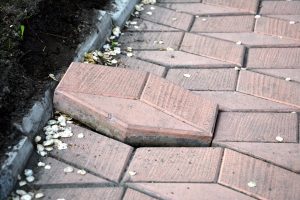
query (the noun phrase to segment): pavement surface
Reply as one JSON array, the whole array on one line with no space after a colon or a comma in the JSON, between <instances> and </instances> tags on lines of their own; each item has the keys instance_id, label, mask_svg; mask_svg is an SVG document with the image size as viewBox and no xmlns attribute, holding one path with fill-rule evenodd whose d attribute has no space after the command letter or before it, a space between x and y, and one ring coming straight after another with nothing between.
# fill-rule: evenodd
<instances>
[{"instance_id":1,"label":"pavement surface","mask_svg":"<svg viewBox=\"0 0 300 200\"><path fill-rule=\"evenodd\" d=\"M132 46L134 57L124 55L120 57L121 66L116 68L90 64L72 63L56 90L54 97L54 105L56 109L65 113L89 127L84 127L74 124L70 124L74 137L61 139L68 144L68 149L51 151L49 156L39 159L50 165L52 169L34 168L36 179L33 187L45 195L47 199L137 199L171 199L236 200L245 199L300 200L300 155L299 132L300 90L300 1L216 0L160 0L156 5L146 5L139 18L131 19L131 23L119 40L123 49ZM65 170L71 166L73 170Z\"/></svg>"}]
</instances>

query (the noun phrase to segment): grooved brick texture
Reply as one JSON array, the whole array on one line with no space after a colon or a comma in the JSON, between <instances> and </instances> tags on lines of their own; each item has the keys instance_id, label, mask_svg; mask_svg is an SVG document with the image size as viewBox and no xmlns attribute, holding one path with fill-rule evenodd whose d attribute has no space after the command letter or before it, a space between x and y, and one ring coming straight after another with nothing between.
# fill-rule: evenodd
<instances>
[{"instance_id":1,"label":"grooved brick texture","mask_svg":"<svg viewBox=\"0 0 300 200\"><path fill-rule=\"evenodd\" d=\"M239 65L242 65L243 61L244 53L245 49L242 45L238 45L234 43L221 40L205 36L188 33L185 34L185 35L180 49L187 52L205 56L232 63Z\"/></svg>"},{"instance_id":2,"label":"grooved brick texture","mask_svg":"<svg viewBox=\"0 0 300 200\"><path fill-rule=\"evenodd\" d=\"M236 8L247 11L251 13L256 13L257 8L259 3L259 0L202 0L202 3L216 5L227 7L231 7Z\"/></svg>"}]
</instances>

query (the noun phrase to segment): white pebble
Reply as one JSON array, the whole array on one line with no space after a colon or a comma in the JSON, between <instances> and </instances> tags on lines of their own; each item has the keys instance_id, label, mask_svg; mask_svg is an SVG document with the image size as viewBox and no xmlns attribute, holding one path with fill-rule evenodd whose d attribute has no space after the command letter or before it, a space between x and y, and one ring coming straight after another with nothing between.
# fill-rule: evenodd
<instances>
[{"instance_id":1,"label":"white pebble","mask_svg":"<svg viewBox=\"0 0 300 200\"><path fill-rule=\"evenodd\" d=\"M249 185L247 186L251 188L256 187L256 183L253 181L250 181L250 183L249 181L247 185Z\"/></svg>"},{"instance_id":2,"label":"white pebble","mask_svg":"<svg viewBox=\"0 0 300 200\"><path fill-rule=\"evenodd\" d=\"M49 120L47 124L49 125L53 125L57 123L57 121L55 120Z\"/></svg>"},{"instance_id":3,"label":"white pebble","mask_svg":"<svg viewBox=\"0 0 300 200\"><path fill-rule=\"evenodd\" d=\"M44 197L44 194L42 193L37 193L36 195L35 193L35 198L38 199Z\"/></svg>"},{"instance_id":4,"label":"white pebble","mask_svg":"<svg viewBox=\"0 0 300 200\"><path fill-rule=\"evenodd\" d=\"M191 75L189 74L183 74L183 76L187 78L191 77Z\"/></svg>"},{"instance_id":5,"label":"white pebble","mask_svg":"<svg viewBox=\"0 0 300 200\"><path fill-rule=\"evenodd\" d=\"M62 115L58 117L57 121L59 122L60 126L66 126L66 118Z\"/></svg>"},{"instance_id":6,"label":"white pebble","mask_svg":"<svg viewBox=\"0 0 300 200\"><path fill-rule=\"evenodd\" d=\"M43 151L39 151L41 152L37 152L43 157L47 155L47 152Z\"/></svg>"},{"instance_id":7,"label":"white pebble","mask_svg":"<svg viewBox=\"0 0 300 200\"><path fill-rule=\"evenodd\" d=\"M41 167L45 167L43 166L47 165L43 162L38 162L37 166Z\"/></svg>"},{"instance_id":8,"label":"white pebble","mask_svg":"<svg viewBox=\"0 0 300 200\"><path fill-rule=\"evenodd\" d=\"M27 192L23 190L16 190L16 194L20 195L24 195L28 193Z\"/></svg>"},{"instance_id":9,"label":"white pebble","mask_svg":"<svg viewBox=\"0 0 300 200\"><path fill-rule=\"evenodd\" d=\"M287 81L291 81L291 79L292 78L288 77L284 79Z\"/></svg>"},{"instance_id":10,"label":"white pebble","mask_svg":"<svg viewBox=\"0 0 300 200\"><path fill-rule=\"evenodd\" d=\"M21 187L27 184L26 181L20 181L19 184L20 188Z\"/></svg>"},{"instance_id":11,"label":"white pebble","mask_svg":"<svg viewBox=\"0 0 300 200\"><path fill-rule=\"evenodd\" d=\"M255 15L255 19L257 19L261 17L260 15Z\"/></svg>"},{"instance_id":12,"label":"white pebble","mask_svg":"<svg viewBox=\"0 0 300 200\"><path fill-rule=\"evenodd\" d=\"M44 169L48 169L47 170L51 169L51 166L49 165L45 165Z\"/></svg>"},{"instance_id":13,"label":"white pebble","mask_svg":"<svg viewBox=\"0 0 300 200\"><path fill-rule=\"evenodd\" d=\"M66 173L70 173L74 171L73 167L69 166L65 168L64 169L65 174Z\"/></svg>"},{"instance_id":14,"label":"white pebble","mask_svg":"<svg viewBox=\"0 0 300 200\"><path fill-rule=\"evenodd\" d=\"M41 141L41 136L36 136L35 139L36 144L37 143Z\"/></svg>"},{"instance_id":15,"label":"white pebble","mask_svg":"<svg viewBox=\"0 0 300 200\"><path fill-rule=\"evenodd\" d=\"M241 41L237 41L236 43L237 45L241 45L243 43Z\"/></svg>"},{"instance_id":16,"label":"white pebble","mask_svg":"<svg viewBox=\"0 0 300 200\"><path fill-rule=\"evenodd\" d=\"M148 11L150 12L146 12L147 15L152 15L152 12Z\"/></svg>"},{"instance_id":17,"label":"white pebble","mask_svg":"<svg viewBox=\"0 0 300 200\"><path fill-rule=\"evenodd\" d=\"M290 23L291 25L297 23L294 21L289 21L289 25Z\"/></svg>"},{"instance_id":18,"label":"white pebble","mask_svg":"<svg viewBox=\"0 0 300 200\"><path fill-rule=\"evenodd\" d=\"M33 174L33 173L32 169L25 169L24 171L24 175L28 177L28 176L32 176Z\"/></svg>"},{"instance_id":19,"label":"white pebble","mask_svg":"<svg viewBox=\"0 0 300 200\"><path fill-rule=\"evenodd\" d=\"M28 176L27 178L26 176L26 181L29 182L29 183L34 181L36 179L32 176Z\"/></svg>"},{"instance_id":20,"label":"white pebble","mask_svg":"<svg viewBox=\"0 0 300 200\"><path fill-rule=\"evenodd\" d=\"M50 140L47 140L43 142L43 146L49 146L54 144L54 140L52 139L48 139Z\"/></svg>"},{"instance_id":21,"label":"white pebble","mask_svg":"<svg viewBox=\"0 0 300 200\"><path fill-rule=\"evenodd\" d=\"M207 21L207 19L206 18L202 18L202 21Z\"/></svg>"},{"instance_id":22,"label":"white pebble","mask_svg":"<svg viewBox=\"0 0 300 200\"><path fill-rule=\"evenodd\" d=\"M134 176L138 173L134 171L130 171L128 172L130 176Z\"/></svg>"},{"instance_id":23,"label":"white pebble","mask_svg":"<svg viewBox=\"0 0 300 200\"><path fill-rule=\"evenodd\" d=\"M279 142L282 142L283 140L284 139L280 136L276 136L276 140Z\"/></svg>"},{"instance_id":24,"label":"white pebble","mask_svg":"<svg viewBox=\"0 0 300 200\"><path fill-rule=\"evenodd\" d=\"M79 170L76 172L81 175L85 175L86 173L87 172L83 169Z\"/></svg>"},{"instance_id":25,"label":"white pebble","mask_svg":"<svg viewBox=\"0 0 300 200\"><path fill-rule=\"evenodd\" d=\"M241 69L238 67L233 68L237 71L239 71Z\"/></svg>"},{"instance_id":26,"label":"white pebble","mask_svg":"<svg viewBox=\"0 0 300 200\"><path fill-rule=\"evenodd\" d=\"M33 198L28 194L23 195L21 196L21 200L31 200Z\"/></svg>"},{"instance_id":27,"label":"white pebble","mask_svg":"<svg viewBox=\"0 0 300 200\"><path fill-rule=\"evenodd\" d=\"M84 137L84 134L82 133L80 133L76 136L81 139L82 138Z\"/></svg>"}]
</instances>

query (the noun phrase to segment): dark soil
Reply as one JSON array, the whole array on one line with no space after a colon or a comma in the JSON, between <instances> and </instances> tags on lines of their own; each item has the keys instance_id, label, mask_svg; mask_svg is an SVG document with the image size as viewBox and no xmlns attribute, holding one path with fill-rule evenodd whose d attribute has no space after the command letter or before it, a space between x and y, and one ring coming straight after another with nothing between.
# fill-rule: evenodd
<instances>
[{"instance_id":1,"label":"dark soil","mask_svg":"<svg viewBox=\"0 0 300 200\"><path fill-rule=\"evenodd\" d=\"M0 0L0 85L0 161L8 147L14 144L20 134L13 126L13 122L19 121L28 111L32 107L34 100L37 100L44 91L49 83L54 80L49 78L49 74L57 74L66 69L74 57L76 48L90 31L93 23L92 19L94 9L104 9L108 4L108 0L4 0ZM24 27L24 34L21 33L21 27Z\"/></svg>"}]
</instances>

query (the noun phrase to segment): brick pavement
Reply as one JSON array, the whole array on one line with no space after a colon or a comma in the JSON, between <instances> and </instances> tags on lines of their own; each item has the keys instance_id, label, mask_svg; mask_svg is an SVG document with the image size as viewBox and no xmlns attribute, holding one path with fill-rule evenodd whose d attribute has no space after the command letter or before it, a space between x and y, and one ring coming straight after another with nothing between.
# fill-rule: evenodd
<instances>
[{"instance_id":1,"label":"brick pavement","mask_svg":"<svg viewBox=\"0 0 300 200\"><path fill-rule=\"evenodd\" d=\"M283 199L296 200L300 199L300 146L299 142L300 80L300 1L218 0L159 0L156 5L147 5L139 18L133 18L137 27L129 26L119 40L123 48L132 47L134 56L130 58L121 55L119 69L87 64L72 63L56 90L54 98L55 107L93 129L94 131L71 124L74 134L84 133L86 137L79 139L75 137L62 139L71 146L63 151L55 150L50 153L50 157L41 159L54 166L49 170L33 168L38 175L33 187L42 192L50 199L62 198L67 199L205 199L209 200L226 199ZM68 165L74 167L74 172L67 174L62 171ZM88 174L80 175L75 172L84 169Z\"/></svg>"}]
</instances>

